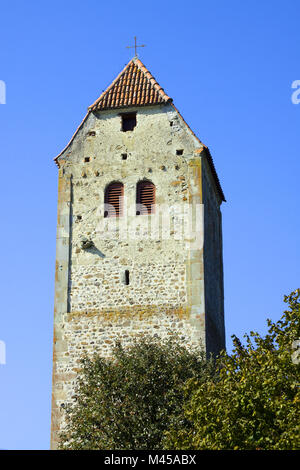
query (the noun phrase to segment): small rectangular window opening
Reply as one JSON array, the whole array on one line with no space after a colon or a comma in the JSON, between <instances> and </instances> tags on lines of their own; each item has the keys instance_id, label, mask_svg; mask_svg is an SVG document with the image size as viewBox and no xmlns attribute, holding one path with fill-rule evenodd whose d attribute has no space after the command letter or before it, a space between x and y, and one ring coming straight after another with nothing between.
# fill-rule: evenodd
<instances>
[{"instance_id":1,"label":"small rectangular window opening","mask_svg":"<svg viewBox=\"0 0 300 470\"><path fill-rule=\"evenodd\" d=\"M136 113L127 113L121 115L122 121L122 131L125 132L129 131L133 131L136 125Z\"/></svg>"},{"instance_id":2,"label":"small rectangular window opening","mask_svg":"<svg viewBox=\"0 0 300 470\"><path fill-rule=\"evenodd\" d=\"M122 155L122 160L127 160L127 155L128 154L124 153Z\"/></svg>"},{"instance_id":3,"label":"small rectangular window opening","mask_svg":"<svg viewBox=\"0 0 300 470\"><path fill-rule=\"evenodd\" d=\"M86 162L90 162L90 157L85 157L84 161Z\"/></svg>"},{"instance_id":4,"label":"small rectangular window opening","mask_svg":"<svg viewBox=\"0 0 300 470\"><path fill-rule=\"evenodd\" d=\"M179 149L177 150L176 151L176 155L179 155L177 156L183 155L183 149Z\"/></svg>"},{"instance_id":5,"label":"small rectangular window opening","mask_svg":"<svg viewBox=\"0 0 300 470\"><path fill-rule=\"evenodd\" d=\"M125 285L129 285L129 270L125 270L124 281Z\"/></svg>"}]
</instances>

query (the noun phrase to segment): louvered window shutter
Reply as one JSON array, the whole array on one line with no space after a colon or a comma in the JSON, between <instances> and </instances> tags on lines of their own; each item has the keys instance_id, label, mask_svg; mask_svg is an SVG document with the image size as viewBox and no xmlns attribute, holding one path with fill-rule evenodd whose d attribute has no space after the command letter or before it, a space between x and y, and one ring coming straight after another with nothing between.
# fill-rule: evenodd
<instances>
[{"instance_id":1,"label":"louvered window shutter","mask_svg":"<svg viewBox=\"0 0 300 470\"><path fill-rule=\"evenodd\" d=\"M155 197L155 187L153 183L146 181L144 181L137 184L137 209L136 214L139 215L150 214L154 213Z\"/></svg>"},{"instance_id":2,"label":"louvered window shutter","mask_svg":"<svg viewBox=\"0 0 300 470\"><path fill-rule=\"evenodd\" d=\"M122 183L115 182L117 183L112 183L106 188L105 195L105 200L104 217L119 217L123 215L123 200L124 188Z\"/></svg>"}]
</instances>

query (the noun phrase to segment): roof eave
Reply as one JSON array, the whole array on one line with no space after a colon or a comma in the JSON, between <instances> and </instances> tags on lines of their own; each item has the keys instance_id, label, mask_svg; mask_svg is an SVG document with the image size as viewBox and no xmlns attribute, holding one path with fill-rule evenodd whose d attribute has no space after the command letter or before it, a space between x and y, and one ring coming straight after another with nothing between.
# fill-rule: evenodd
<instances>
[{"instance_id":1,"label":"roof eave","mask_svg":"<svg viewBox=\"0 0 300 470\"><path fill-rule=\"evenodd\" d=\"M218 177L216 169L209 149L199 138L193 131L174 104L172 103L171 105L175 110L183 121L192 134L197 140L201 145L206 153L208 162L209 165L216 185L217 190L221 199L221 201L226 202L226 201L221 185L220 181Z\"/></svg>"},{"instance_id":2,"label":"roof eave","mask_svg":"<svg viewBox=\"0 0 300 470\"><path fill-rule=\"evenodd\" d=\"M111 110L111 111L123 109L133 108L137 109L140 108L149 107L164 106L167 104L172 103L172 98L170 98L166 101L163 101L159 103L146 103L142 105L131 104L119 106L114 106L113 108L109 106L104 108L99 109L95 108L96 109L89 109L88 107L89 112L97 113L101 113L103 111L107 111Z\"/></svg>"}]
</instances>

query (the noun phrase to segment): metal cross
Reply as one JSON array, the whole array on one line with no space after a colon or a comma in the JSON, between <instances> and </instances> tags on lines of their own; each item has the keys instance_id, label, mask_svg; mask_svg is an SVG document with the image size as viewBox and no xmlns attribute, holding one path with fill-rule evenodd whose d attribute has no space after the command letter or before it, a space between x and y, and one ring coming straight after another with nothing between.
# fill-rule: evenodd
<instances>
[{"instance_id":1,"label":"metal cross","mask_svg":"<svg viewBox=\"0 0 300 470\"><path fill-rule=\"evenodd\" d=\"M126 48L134 48L135 50L135 57L138 57L137 50L138 47L147 47L144 45L137 45L136 36L134 37L135 45L133 46L126 46Z\"/></svg>"}]
</instances>

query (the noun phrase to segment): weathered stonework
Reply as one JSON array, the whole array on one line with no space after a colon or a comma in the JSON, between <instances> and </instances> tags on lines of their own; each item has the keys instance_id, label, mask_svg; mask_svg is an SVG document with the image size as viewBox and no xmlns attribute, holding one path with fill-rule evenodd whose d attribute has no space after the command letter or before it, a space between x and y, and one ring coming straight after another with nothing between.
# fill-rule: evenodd
<instances>
[{"instance_id":1,"label":"weathered stonework","mask_svg":"<svg viewBox=\"0 0 300 470\"><path fill-rule=\"evenodd\" d=\"M63 410L61 406L71 400L80 358L84 352L91 354L95 352L108 357L116 339L128 345L134 336L142 334L156 335L163 337L176 333L187 346L201 343L207 352L217 352L224 347L223 276L222 265L221 200L205 149L188 127L174 107L170 103L153 106L126 108L126 111L137 111L137 125L132 132L121 132L120 110L90 112L75 137L58 159L59 168L58 219L54 333L52 423L51 447L56 449L59 429L63 426ZM168 235L162 231L163 224L158 214L137 216L135 212L136 184L144 178L153 182L156 188L156 203L169 208L178 205L204 204L204 221L199 229L205 242L198 245L178 235L181 225L181 216L171 208L171 225ZM114 181L123 182L127 208L133 208L129 217L104 218L104 192L107 185ZM129 286L124 283L125 269L131 274ZM153 238L147 237L149 223L153 229ZM89 240L88 248L83 248L83 240ZM127 154L127 159L123 161L122 154ZM176 150L184 150L179 156Z\"/></svg>"}]
</instances>

